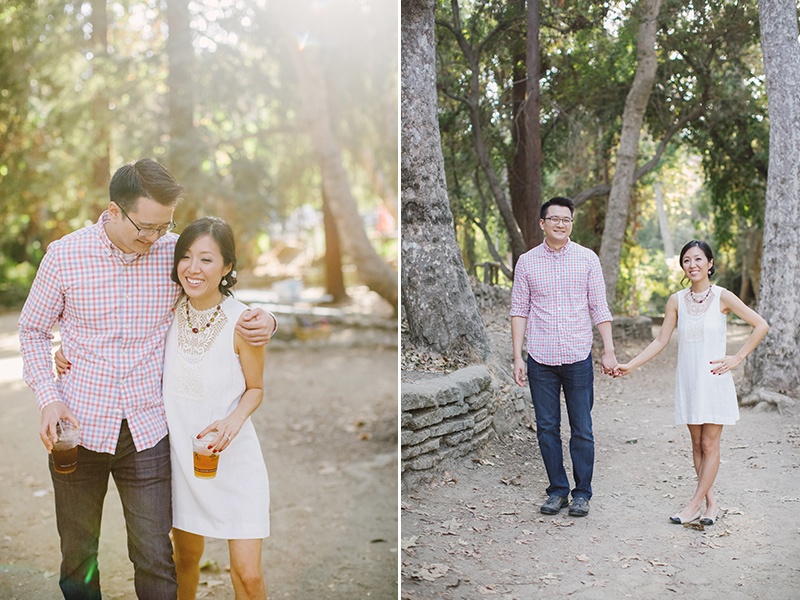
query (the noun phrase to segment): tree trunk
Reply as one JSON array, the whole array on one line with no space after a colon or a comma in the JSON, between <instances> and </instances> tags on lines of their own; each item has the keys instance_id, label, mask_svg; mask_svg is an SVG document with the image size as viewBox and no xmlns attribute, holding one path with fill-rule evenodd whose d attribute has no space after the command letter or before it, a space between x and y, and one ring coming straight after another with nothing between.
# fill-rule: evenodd
<instances>
[{"instance_id":1,"label":"tree trunk","mask_svg":"<svg viewBox=\"0 0 800 600\"><path fill-rule=\"evenodd\" d=\"M99 214L108 206L108 188L110 181L110 150L111 138L109 122L109 97L103 88L94 93L92 100L92 108L94 115L94 125L95 130L93 138L94 152L94 158L92 162L92 171L91 202L94 207L92 214ZM90 19L92 27L91 37L89 43L91 50L96 58L94 76L99 77L105 77L106 73L105 68L108 55L108 28L106 0L92 0L92 6ZM97 73L96 68L99 63L101 70Z\"/></svg>"},{"instance_id":2,"label":"tree trunk","mask_svg":"<svg viewBox=\"0 0 800 600\"><path fill-rule=\"evenodd\" d=\"M375 192L381 199L384 206L389 212L397 224L398 222L398 201L396 187L389 184L385 175L378 165L373 152L370 148L364 145L358 148L354 154L364 170Z\"/></svg>"},{"instance_id":3,"label":"tree trunk","mask_svg":"<svg viewBox=\"0 0 800 600\"><path fill-rule=\"evenodd\" d=\"M402 255L402 300L409 329L409 340L415 347L443 353L457 353L483 361L489 354L488 338L477 306L456 240L447 194L437 114L434 29L435 0L401 0L401 217L403 228L401 241Z\"/></svg>"},{"instance_id":4,"label":"tree trunk","mask_svg":"<svg viewBox=\"0 0 800 600\"><path fill-rule=\"evenodd\" d=\"M539 0L528 0L527 13L528 18L526 51L523 59L521 55L516 57L513 70L513 87L512 91L514 123L512 134L516 150L509 169L509 189L514 217L522 233L527 250L542 242L542 232L539 226L539 212L541 205L541 157L539 73ZM519 255L515 253L512 257L512 266L516 264ZM526 0L519 0L521 10L525 10Z\"/></svg>"},{"instance_id":5,"label":"tree trunk","mask_svg":"<svg viewBox=\"0 0 800 600\"><path fill-rule=\"evenodd\" d=\"M529 130L527 120L527 114L524 108L526 104L527 70L524 65L524 54L520 53L515 58L513 70L512 104L513 120L512 135L515 151L508 169L509 193L513 214L525 241L525 247L530 247L528 239L531 234L530 226L538 226L538 220L529 219L529 209L532 200L531 196L532 188L530 182L531 176L529 155L530 151L529 142ZM520 255L512 249L512 266L515 265Z\"/></svg>"},{"instance_id":6,"label":"tree trunk","mask_svg":"<svg viewBox=\"0 0 800 600\"><path fill-rule=\"evenodd\" d=\"M186 195L193 201L180 204L181 219L190 221L203 212L205 196L201 193L200 176L200 161L198 157L199 145L194 127L194 50L192 44L188 0L168 0L166 4L166 14L169 33L166 44L169 60L168 87L168 109L170 129L170 140L168 162L168 167L178 182L186 188Z\"/></svg>"},{"instance_id":7,"label":"tree trunk","mask_svg":"<svg viewBox=\"0 0 800 600\"><path fill-rule=\"evenodd\" d=\"M526 142L529 148L528 157L528 168L530 172L530 190L529 203L526 209L526 222L530 224L525 229L525 240L529 249L541 243L543 239L543 233L539 225L539 214L542 202L542 159L540 117L541 104L539 83L541 67L540 60L540 0L528 0L527 14L526 65L527 69L526 90L526 101L524 109L527 133Z\"/></svg>"},{"instance_id":8,"label":"tree trunk","mask_svg":"<svg viewBox=\"0 0 800 600\"><path fill-rule=\"evenodd\" d=\"M355 264L360 280L386 300L396 311L398 302L397 273L376 252L367 235L342 162L341 152L331 121L324 71L318 62L317 49L309 48L298 50L296 43L288 40L294 59L303 102L304 115L307 128L312 140L315 156L321 170L323 188L345 250Z\"/></svg>"},{"instance_id":9,"label":"tree trunk","mask_svg":"<svg viewBox=\"0 0 800 600\"><path fill-rule=\"evenodd\" d=\"M489 39L505 28L506 24L500 24L480 42L467 39L461 23L458 0L450 0L453 14L453 23L439 22L453 34L469 65L469 83L467 96L455 98L467 107L470 120L472 137L479 166L484 174L508 234L512 254L517 256L523 254L527 249L527 245L515 218L510 200L493 166L484 140L481 110L482 93L480 83L480 55L482 48Z\"/></svg>"},{"instance_id":10,"label":"tree trunk","mask_svg":"<svg viewBox=\"0 0 800 600\"><path fill-rule=\"evenodd\" d=\"M757 310L770 324L771 329L746 362L745 374L754 392L761 390L796 395L800 384L800 319L800 300L796 292L800 287L800 197L800 130L796 127L800 120L800 46L798 42L798 16L796 3L776 0L759 0L759 12L770 126L769 143L769 158L763 238L763 252Z\"/></svg>"},{"instance_id":11,"label":"tree trunk","mask_svg":"<svg viewBox=\"0 0 800 600\"><path fill-rule=\"evenodd\" d=\"M325 272L326 292L332 296L334 303L340 303L348 299L344 280L342 267L341 244L336 223L329 205L329 201L323 187L322 195L323 199L323 223L325 234Z\"/></svg>"},{"instance_id":12,"label":"tree trunk","mask_svg":"<svg viewBox=\"0 0 800 600\"><path fill-rule=\"evenodd\" d=\"M665 259L671 258L676 255L670 231L666 212L664 204L663 191L659 182L655 182L653 186L656 200L657 211L660 231L664 247Z\"/></svg>"},{"instance_id":13,"label":"tree trunk","mask_svg":"<svg viewBox=\"0 0 800 600\"><path fill-rule=\"evenodd\" d=\"M661 0L643 0L639 6L640 16L637 45L637 67L633 83L627 96L623 116L623 122L614 176L608 203L602 240L599 255L603 270L609 306L614 306L623 238L626 230L631 190L634 183L634 177L638 155L640 132L646 107L650 96L657 67L655 41L658 24L657 19Z\"/></svg>"}]
</instances>

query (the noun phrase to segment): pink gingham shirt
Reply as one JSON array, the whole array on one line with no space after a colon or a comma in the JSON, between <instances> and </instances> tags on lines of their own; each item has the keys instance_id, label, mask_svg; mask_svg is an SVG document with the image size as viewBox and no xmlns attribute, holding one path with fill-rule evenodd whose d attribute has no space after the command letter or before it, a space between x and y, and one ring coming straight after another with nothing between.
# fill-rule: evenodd
<instances>
[{"instance_id":1,"label":"pink gingham shirt","mask_svg":"<svg viewBox=\"0 0 800 600\"><path fill-rule=\"evenodd\" d=\"M527 352L538 363L551 366L576 363L587 358L591 350L593 338L591 319L596 324L613 320L607 305L605 285L599 260L594 252L569 240L561 250L555 251L544 242L521 256L516 264L512 292L511 317L527 317Z\"/></svg>"},{"instance_id":2,"label":"pink gingham shirt","mask_svg":"<svg viewBox=\"0 0 800 600\"><path fill-rule=\"evenodd\" d=\"M36 394L40 410L58 399L64 401L80 422L82 430L81 445L92 451L114 453L123 419L127 419L136 449L140 451L152 447L168 433L162 393L162 377L165 336L173 317L173 308L181 288L170 279L176 235L170 233L156 241L145 255L124 254L111 243L102 225L110 218L105 211L97 223L51 243L40 266L18 323L24 367L23 377ZM73 367L56 382L53 374L51 331L57 321L60 327L62 349Z\"/></svg>"}]
</instances>

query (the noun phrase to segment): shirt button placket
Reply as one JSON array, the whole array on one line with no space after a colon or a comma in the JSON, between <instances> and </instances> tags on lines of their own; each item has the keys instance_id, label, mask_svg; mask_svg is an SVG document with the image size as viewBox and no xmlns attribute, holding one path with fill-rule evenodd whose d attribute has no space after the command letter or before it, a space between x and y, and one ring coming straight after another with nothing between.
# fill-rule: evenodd
<instances>
[{"instance_id":1,"label":"shirt button placket","mask_svg":"<svg viewBox=\"0 0 800 600\"><path fill-rule=\"evenodd\" d=\"M133 272L132 268L133 263L124 263L121 294L120 299L122 300L120 308L123 332L122 337L122 348L129 347L129 341L130 322L132 311L130 299L132 291L132 284ZM118 388L118 398L119 406L114 410L118 418L124 416L124 396L125 392L124 387L124 378L120 377L117 382ZM124 369L125 361L124 353L121 352L117 363L120 368Z\"/></svg>"}]
</instances>

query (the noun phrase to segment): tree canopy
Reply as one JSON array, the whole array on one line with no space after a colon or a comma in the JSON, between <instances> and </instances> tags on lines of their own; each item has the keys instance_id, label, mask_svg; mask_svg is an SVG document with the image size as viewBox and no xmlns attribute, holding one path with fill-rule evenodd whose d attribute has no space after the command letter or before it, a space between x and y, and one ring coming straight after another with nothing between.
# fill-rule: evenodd
<instances>
[{"instance_id":1,"label":"tree canopy","mask_svg":"<svg viewBox=\"0 0 800 600\"><path fill-rule=\"evenodd\" d=\"M725 284L751 300L758 286L758 268L765 195L768 123L756 1L700 0L688 3L664 0L658 14L655 48L658 69L647 104L622 252L616 310L644 310L635 267L655 253L665 262L662 236L639 239L638 234L656 214L653 184L662 181L667 200L666 212L686 202L669 199L691 193L688 217L694 228L675 240L679 249L686 235L708 238L718 249ZM512 100L521 54L514 49L523 46L526 33L522 2L439 0L437 15L437 52L439 79L439 114L450 198L468 270L481 261L506 261L504 272L510 274L517 236L495 198L509 193L519 111ZM601 244L607 199L617 163L624 105L635 76L640 3L604 2L542 2L540 6L542 197L571 196L580 207L574 234L578 241L598 251ZM480 162L481 149L475 145L476 125L480 127L490 166L502 188L498 195ZM691 168L703 185L679 188L676 173ZM479 111L470 110L468 99L479 98ZM658 293L653 311L663 299ZM456 14L462 27L454 27Z\"/></svg>"},{"instance_id":2,"label":"tree canopy","mask_svg":"<svg viewBox=\"0 0 800 600\"><path fill-rule=\"evenodd\" d=\"M0 294L7 301L23 294L49 242L97 218L107 204L109 175L122 164L147 155L165 164L188 189L187 198L175 213L180 225L202 214L216 214L232 222L246 264L254 260L258 241L266 228L305 204L322 209L322 177L309 130L292 50L320 49L322 84L327 85L330 120L352 194L363 214L383 203L396 215L398 131L397 122L397 3L368 0L344 0L334 3L255 3L238 0L213 2L104 0L90 2L9 0L0 6L0 69L4 74L0 89L0 183L4 193L0 209Z\"/></svg>"}]
</instances>

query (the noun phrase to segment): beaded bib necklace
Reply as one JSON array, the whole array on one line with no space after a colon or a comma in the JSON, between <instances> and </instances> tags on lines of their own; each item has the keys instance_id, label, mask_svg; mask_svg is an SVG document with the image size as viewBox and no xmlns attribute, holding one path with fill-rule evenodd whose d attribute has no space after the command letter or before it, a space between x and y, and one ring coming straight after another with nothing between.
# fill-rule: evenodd
<instances>
[{"instance_id":1,"label":"beaded bib necklace","mask_svg":"<svg viewBox=\"0 0 800 600\"><path fill-rule=\"evenodd\" d=\"M181 301L185 305L179 305L176 312L176 317L178 328L178 345L185 354L197 357L203 354L209 350L228 321L225 312L221 310L221 303L214 307L205 311L199 311L192 306L188 298L184 297Z\"/></svg>"},{"instance_id":2,"label":"beaded bib necklace","mask_svg":"<svg viewBox=\"0 0 800 600\"><path fill-rule=\"evenodd\" d=\"M706 313L714 297L713 286L709 286L707 290L698 297L690 288L685 296L685 303L688 314L692 316L698 316Z\"/></svg>"},{"instance_id":3,"label":"beaded bib necklace","mask_svg":"<svg viewBox=\"0 0 800 600\"><path fill-rule=\"evenodd\" d=\"M202 327L196 327L192 325L190 313L190 307L191 303L187 299L186 306L186 318L188 326L192 333L197 334L209 328L218 315L221 308L221 304L217 305L213 313L207 323ZM201 311L194 309L197 316L203 316L212 309Z\"/></svg>"},{"instance_id":4,"label":"beaded bib necklace","mask_svg":"<svg viewBox=\"0 0 800 600\"><path fill-rule=\"evenodd\" d=\"M694 302L700 304L704 302L709 296L711 292L711 286L709 286L704 294L698 300L698 296L690 289L688 294Z\"/></svg>"}]
</instances>

